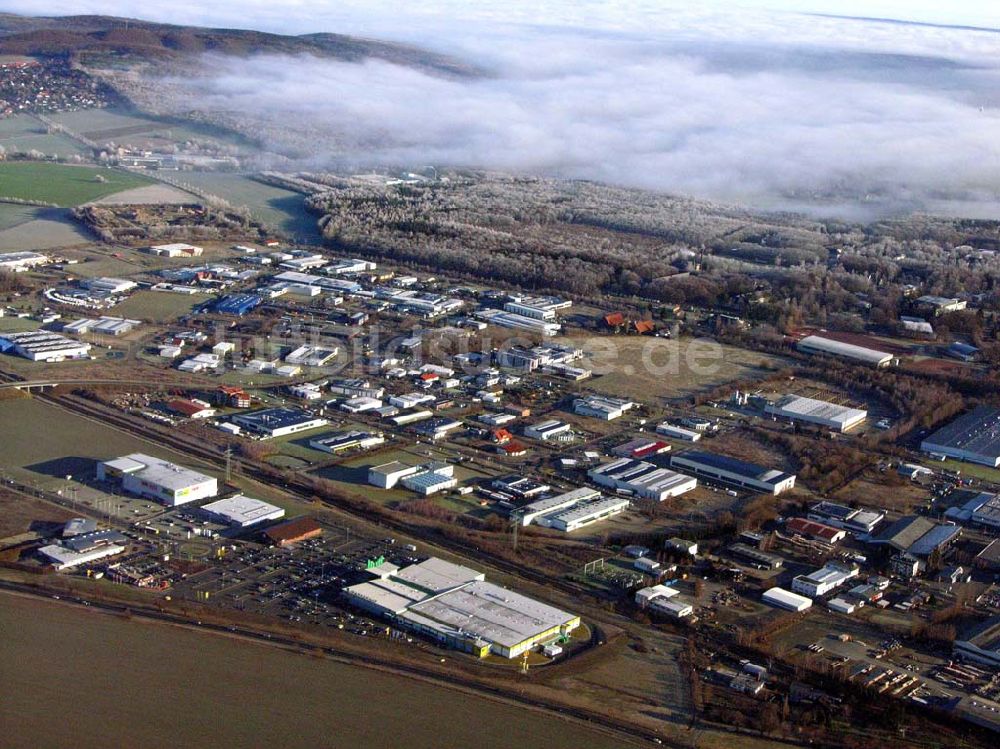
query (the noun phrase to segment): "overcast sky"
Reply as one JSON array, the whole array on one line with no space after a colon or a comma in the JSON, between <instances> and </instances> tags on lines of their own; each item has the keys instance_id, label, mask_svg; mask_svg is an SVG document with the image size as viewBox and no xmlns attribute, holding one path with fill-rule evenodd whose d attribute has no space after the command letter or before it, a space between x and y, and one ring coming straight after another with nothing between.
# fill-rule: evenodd
<instances>
[{"instance_id":1,"label":"overcast sky","mask_svg":"<svg viewBox=\"0 0 1000 749\"><path fill-rule=\"evenodd\" d=\"M995 205L1000 183L1000 32L950 27L1000 28L1000 4L983 0L760 0L680 2L673 0L508 0L498 3L440 0L391 3L380 0L249 0L214 2L175 0L142 8L146 18L179 23L240 26L292 33L331 31L407 41L453 54L490 72L476 81L447 79L381 62L352 63L267 57L207 61L204 79L178 81L186 95L177 108L223 109L247 120L266 118L287 131L290 143L269 143L278 152L307 141L310 167L336 163L475 166L583 178L764 205L790 205L803 196L848 192L858 197L890 195L925 206L945 196ZM111 0L0 1L0 8L19 12L137 14L138 4ZM891 23L810 16L804 12L889 18L912 23Z\"/></svg>"},{"instance_id":2,"label":"overcast sky","mask_svg":"<svg viewBox=\"0 0 1000 749\"><path fill-rule=\"evenodd\" d=\"M729 11L760 9L771 11L851 15L934 23L1000 27L1000 4L987 0L772 0L702 0L683 2L676 0L504 0L500 2L470 2L466 0L408 0L404 2L385 0L215 0L206 3L194 0L174 0L164 3L137 4L129 0L4 0L0 9L29 14L75 14L94 13L140 17L177 23L243 26L290 32L339 30L349 24L357 28L375 24L402 27L398 20L415 17L550 23L583 26L639 26L673 6L688 12L693 8Z\"/></svg>"}]
</instances>

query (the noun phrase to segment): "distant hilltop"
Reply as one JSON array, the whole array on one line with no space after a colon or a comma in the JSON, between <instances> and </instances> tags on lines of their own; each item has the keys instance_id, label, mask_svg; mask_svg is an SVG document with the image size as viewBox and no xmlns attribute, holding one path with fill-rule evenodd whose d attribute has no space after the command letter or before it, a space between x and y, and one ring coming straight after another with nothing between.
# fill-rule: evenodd
<instances>
[{"instance_id":1,"label":"distant hilltop","mask_svg":"<svg viewBox=\"0 0 1000 749\"><path fill-rule=\"evenodd\" d=\"M237 29L215 29L172 25L115 17L90 15L55 17L39 17L0 13L0 55L21 55L75 59L110 56L138 61L159 61L184 60L193 55L209 52L234 56L247 56L253 54L305 54L347 61L359 61L372 58L452 76L474 76L482 72L461 61L407 45L326 33L292 36Z\"/></svg>"}]
</instances>

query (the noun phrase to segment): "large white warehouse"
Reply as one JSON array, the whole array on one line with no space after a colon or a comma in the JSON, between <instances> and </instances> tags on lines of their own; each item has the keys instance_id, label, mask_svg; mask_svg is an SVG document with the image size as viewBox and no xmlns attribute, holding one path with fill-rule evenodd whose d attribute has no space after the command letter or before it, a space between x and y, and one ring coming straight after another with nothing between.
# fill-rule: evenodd
<instances>
[{"instance_id":1,"label":"large white warehouse","mask_svg":"<svg viewBox=\"0 0 1000 749\"><path fill-rule=\"evenodd\" d=\"M405 627L430 636L448 646L483 657L491 653L511 659L539 645L549 643L568 635L580 625L580 617L486 581L483 573L436 558L430 559L404 568L372 569L377 579L344 588L344 595L355 605L385 617Z\"/></svg>"},{"instance_id":2,"label":"large white warehouse","mask_svg":"<svg viewBox=\"0 0 1000 749\"><path fill-rule=\"evenodd\" d=\"M124 491L130 494L152 498L169 506L175 506L218 495L218 483L217 479L158 458L139 453L135 453L123 457L98 463L97 478L102 481L118 479Z\"/></svg>"},{"instance_id":3,"label":"large white warehouse","mask_svg":"<svg viewBox=\"0 0 1000 749\"><path fill-rule=\"evenodd\" d=\"M200 509L218 520L236 528L244 528L267 521L280 519L286 514L284 509L260 500L240 495L218 500L203 506Z\"/></svg>"},{"instance_id":4,"label":"large white warehouse","mask_svg":"<svg viewBox=\"0 0 1000 749\"><path fill-rule=\"evenodd\" d=\"M0 333L0 352L7 352L12 351L18 355L33 361L55 362L70 359L86 358L91 347L88 343L76 341L61 335L44 331L26 331L24 332Z\"/></svg>"},{"instance_id":5,"label":"large white warehouse","mask_svg":"<svg viewBox=\"0 0 1000 749\"><path fill-rule=\"evenodd\" d=\"M812 600L806 597L778 587L774 587L764 592L761 598L764 602L777 607L791 611L800 612L804 611L812 606Z\"/></svg>"},{"instance_id":6,"label":"large white warehouse","mask_svg":"<svg viewBox=\"0 0 1000 749\"><path fill-rule=\"evenodd\" d=\"M894 356L889 353L816 335L809 335L797 342L797 349L803 353L828 355L851 360L881 368L891 366L895 360Z\"/></svg>"},{"instance_id":7,"label":"large white warehouse","mask_svg":"<svg viewBox=\"0 0 1000 749\"><path fill-rule=\"evenodd\" d=\"M765 408L765 413L782 419L815 424L833 429L840 432L845 432L864 422L867 417L867 411L838 405L830 402L794 395L786 395L774 403L768 404Z\"/></svg>"},{"instance_id":8,"label":"large white warehouse","mask_svg":"<svg viewBox=\"0 0 1000 749\"><path fill-rule=\"evenodd\" d=\"M628 458L622 458L589 470L587 476L600 485L632 493L639 497L659 501L679 496L697 487L697 479L664 468L660 468L653 464Z\"/></svg>"}]
</instances>

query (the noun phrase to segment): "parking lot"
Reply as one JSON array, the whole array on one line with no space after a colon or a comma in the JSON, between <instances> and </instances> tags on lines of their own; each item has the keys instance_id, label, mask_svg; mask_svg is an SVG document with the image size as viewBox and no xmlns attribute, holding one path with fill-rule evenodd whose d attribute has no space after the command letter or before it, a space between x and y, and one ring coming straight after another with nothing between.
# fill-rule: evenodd
<instances>
[{"instance_id":1,"label":"parking lot","mask_svg":"<svg viewBox=\"0 0 1000 749\"><path fill-rule=\"evenodd\" d=\"M226 608L277 617L293 622L338 628L365 635L377 630L384 634L386 626L347 610L337 598L343 587L368 579L364 569L369 560L385 559L401 566L419 559L390 539L378 541L358 538L339 528L325 525L323 537L302 542L293 547L262 547L236 543L220 547L223 551L210 568L187 576L174 587L172 595Z\"/></svg>"}]
</instances>

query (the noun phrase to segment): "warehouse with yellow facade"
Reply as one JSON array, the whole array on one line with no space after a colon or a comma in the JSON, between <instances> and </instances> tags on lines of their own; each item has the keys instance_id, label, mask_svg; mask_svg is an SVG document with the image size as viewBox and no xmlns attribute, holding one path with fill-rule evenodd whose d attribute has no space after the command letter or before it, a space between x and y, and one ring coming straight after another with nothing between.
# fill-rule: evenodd
<instances>
[{"instance_id":1,"label":"warehouse with yellow facade","mask_svg":"<svg viewBox=\"0 0 1000 749\"><path fill-rule=\"evenodd\" d=\"M345 588L344 594L354 605L389 619L413 631L430 637L447 646L482 657L492 654L507 658L514 658L529 650L567 637L580 625L580 617L486 581L483 573L435 558L399 569L389 563L371 569L373 580Z\"/></svg>"}]
</instances>

